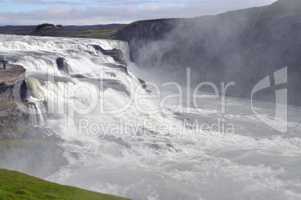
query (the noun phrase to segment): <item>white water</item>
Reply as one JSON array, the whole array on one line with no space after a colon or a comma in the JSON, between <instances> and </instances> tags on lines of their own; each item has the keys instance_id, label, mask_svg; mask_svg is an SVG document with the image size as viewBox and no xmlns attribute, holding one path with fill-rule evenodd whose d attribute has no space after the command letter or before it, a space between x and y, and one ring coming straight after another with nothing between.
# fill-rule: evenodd
<instances>
[{"instance_id":1,"label":"white water","mask_svg":"<svg viewBox=\"0 0 301 200\"><path fill-rule=\"evenodd\" d=\"M182 118L196 119L202 123L215 123L221 114L215 113L217 101L210 99L204 99L202 110L188 109L184 112L171 108L167 113L149 113L150 109L159 109L154 99L146 99L139 110L135 104L134 98L137 88L146 96L151 96L143 91L134 73L127 74L118 69L107 66L106 63L117 64L112 58L95 51L90 45L95 43L106 49L119 48L128 56L127 44L121 42L101 40L27 37L13 36L0 36L0 54L5 54L15 63L23 66L27 69L28 84L31 88L32 98L40 102L47 102L48 111L52 111L43 127L52 129L63 141L64 156L69 162L46 179L60 183L77 186L92 190L129 197L135 200L228 200L272 199L286 200L301 199L301 141L300 136L301 126L297 126L301 115L300 108L289 107L289 133L282 134L269 128L254 116L249 109L247 101L236 99L228 99L228 111L225 117L228 124L234 124L235 132L223 134L216 130L206 130L198 131L183 127ZM55 61L59 57L65 58L70 68L70 75L61 72L57 69ZM87 107L93 98L100 99L96 108L87 114L77 114L74 110ZM105 89L88 81L70 76L79 74L94 79L104 80ZM125 106L129 101L131 103L121 113L107 113ZM60 80L69 81L45 80L45 76L50 74ZM267 114L271 111L264 106L258 110ZM130 63L129 69L136 67ZM76 93L71 92L74 88Z\"/></svg>"}]
</instances>

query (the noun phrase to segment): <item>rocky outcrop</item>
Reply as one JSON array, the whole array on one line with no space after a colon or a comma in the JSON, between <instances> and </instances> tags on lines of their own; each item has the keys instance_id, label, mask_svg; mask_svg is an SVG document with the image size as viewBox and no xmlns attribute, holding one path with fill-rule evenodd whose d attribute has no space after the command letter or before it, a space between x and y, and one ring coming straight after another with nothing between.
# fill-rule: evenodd
<instances>
[{"instance_id":1,"label":"rocky outcrop","mask_svg":"<svg viewBox=\"0 0 301 200\"><path fill-rule=\"evenodd\" d=\"M9 65L8 64L7 69L0 69L0 83L1 85L10 86L14 85L17 82L21 80L24 80L25 70L22 66L16 65Z\"/></svg>"},{"instance_id":2,"label":"rocky outcrop","mask_svg":"<svg viewBox=\"0 0 301 200\"><path fill-rule=\"evenodd\" d=\"M27 94L27 87L25 81L25 70L22 66L12 65L8 65L6 70L0 68L0 139L4 139L21 137L22 134L25 133L26 120L27 116L18 109L17 105L17 101L25 101Z\"/></svg>"},{"instance_id":3,"label":"rocky outcrop","mask_svg":"<svg viewBox=\"0 0 301 200\"><path fill-rule=\"evenodd\" d=\"M69 68L68 64L65 59L66 58L60 57L56 59L57 68L61 71L68 74L69 72Z\"/></svg>"},{"instance_id":4,"label":"rocky outcrop","mask_svg":"<svg viewBox=\"0 0 301 200\"><path fill-rule=\"evenodd\" d=\"M14 101L14 90L13 92L14 87L18 85L20 89L19 97L23 97L26 96L26 86L24 86L25 74L25 69L21 66L14 65L10 65L6 67L8 68L6 69L0 69L0 100L3 104L0 104L0 111L3 106L3 105L8 103ZM6 108L5 105L4 108Z\"/></svg>"},{"instance_id":5,"label":"rocky outcrop","mask_svg":"<svg viewBox=\"0 0 301 200\"><path fill-rule=\"evenodd\" d=\"M106 50L101 47L102 46L96 45L92 45L92 46L95 50L100 52L104 55L112 57L115 61L123 65L127 65L127 64L122 51L119 49L113 48L115 49L110 50Z\"/></svg>"},{"instance_id":6,"label":"rocky outcrop","mask_svg":"<svg viewBox=\"0 0 301 200\"><path fill-rule=\"evenodd\" d=\"M104 65L111 68L118 69L123 72L128 74L128 70L126 65L113 64L109 63L104 63L106 64L102 64Z\"/></svg>"},{"instance_id":7,"label":"rocky outcrop","mask_svg":"<svg viewBox=\"0 0 301 200\"><path fill-rule=\"evenodd\" d=\"M147 83L142 79L138 78L138 80L144 90L149 93L153 93L152 92L148 87Z\"/></svg>"}]
</instances>

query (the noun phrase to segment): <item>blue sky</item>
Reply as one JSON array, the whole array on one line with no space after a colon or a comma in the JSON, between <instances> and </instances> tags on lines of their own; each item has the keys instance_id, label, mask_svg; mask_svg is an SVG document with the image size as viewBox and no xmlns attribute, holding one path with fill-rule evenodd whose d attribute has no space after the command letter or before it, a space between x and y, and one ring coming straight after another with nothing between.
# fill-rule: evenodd
<instances>
[{"instance_id":1,"label":"blue sky","mask_svg":"<svg viewBox=\"0 0 301 200\"><path fill-rule=\"evenodd\" d=\"M46 22L60 24L94 24L117 23L127 23L138 20L147 19L171 17L190 17L220 13L226 11L250 7L266 5L276 1L274 0L0 0L0 24L4 25L13 24L24 25L37 24Z\"/></svg>"}]
</instances>

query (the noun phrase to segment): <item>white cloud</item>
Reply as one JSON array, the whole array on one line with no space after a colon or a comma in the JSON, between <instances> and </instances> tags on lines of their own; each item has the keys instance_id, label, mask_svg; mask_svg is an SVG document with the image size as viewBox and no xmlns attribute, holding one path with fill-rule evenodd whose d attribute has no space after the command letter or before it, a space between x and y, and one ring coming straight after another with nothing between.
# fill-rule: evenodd
<instances>
[{"instance_id":1,"label":"white cloud","mask_svg":"<svg viewBox=\"0 0 301 200\"><path fill-rule=\"evenodd\" d=\"M191 17L209 14L219 13L225 11L268 4L276 0L191 0L164 0L160 1L156 0L121 0L112 1L108 0L94 1L85 0L85 5L80 1L57 0L53 1L49 0L14 0L17 6L32 4L42 4L47 7L45 8L33 11L15 12L0 12L0 24L38 24L44 22L48 22L60 24L92 24L115 23L127 23L133 21L144 19L162 18L171 17ZM4 0L0 1L0 3L6 1Z\"/></svg>"}]
</instances>

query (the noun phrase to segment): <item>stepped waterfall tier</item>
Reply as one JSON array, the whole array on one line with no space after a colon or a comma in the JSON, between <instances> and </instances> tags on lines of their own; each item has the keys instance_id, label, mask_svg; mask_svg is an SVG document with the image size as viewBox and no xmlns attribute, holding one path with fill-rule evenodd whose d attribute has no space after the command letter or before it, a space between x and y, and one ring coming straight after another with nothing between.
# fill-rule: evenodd
<instances>
[{"instance_id":1,"label":"stepped waterfall tier","mask_svg":"<svg viewBox=\"0 0 301 200\"><path fill-rule=\"evenodd\" d=\"M94 191L127 197L136 200L184 200L251 199L301 199L301 172L299 168L301 161L301 144L299 120L301 115L301 109L289 106L288 131L285 135L265 126L248 108L248 101L236 98L227 99L227 113L221 113L217 108L218 102L209 95L203 95L201 108L186 107L182 105L176 106L171 103L163 106L159 103L158 96L141 68L130 61L130 54L127 43L115 40L107 40L0 35L0 53L9 63L7 70L12 70L11 66L21 66L24 70L21 78L9 85L2 84L0 88L0 99L12 94L12 105L0 105L1 119L10 119L1 121L0 135L6 140L0 140L0 167L25 172L61 184L75 186ZM271 118L269 106L258 104L256 110ZM219 128L222 122L224 127Z\"/></svg>"}]
</instances>

